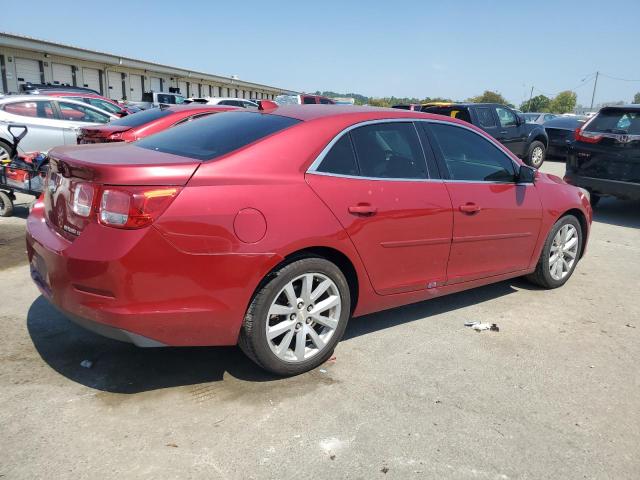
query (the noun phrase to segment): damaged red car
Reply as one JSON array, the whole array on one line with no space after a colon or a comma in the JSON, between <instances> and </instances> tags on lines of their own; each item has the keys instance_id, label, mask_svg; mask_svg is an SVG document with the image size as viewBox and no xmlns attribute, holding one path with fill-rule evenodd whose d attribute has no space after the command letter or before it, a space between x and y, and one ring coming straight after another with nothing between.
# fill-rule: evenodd
<instances>
[{"instance_id":1,"label":"damaged red car","mask_svg":"<svg viewBox=\"0 0 640 480\"><path fill-rule=\"evenodd\" d=\"M570 278L585 251L592 218L587 192L527 166L491 137L468 123L435 115L392 109L314 105L293 105L252 112L238 111L221 113L169 129L134 143L55 148L43 198L35 205L28 219L27 245L32 277L44 296L76 322L95 332L141 346L238 345L256 364L279 375L293 375L312 369L329 359L350 318L523 275L544 288L558 288Z\"/></svg>"},{"instance_id":2,"label":"damaged red car","mask_svg":"<svg viewBox=\"0 0 640 480\"><path fill-rule=\"evenodd\" d=\"M181 124L213 114L237 109L237 107L221 106L182 105L178 106L153 108L109 122L109 124L81 128L78 134L78 144L121 142L131 142Z\"/></svg>"}]
</instances>

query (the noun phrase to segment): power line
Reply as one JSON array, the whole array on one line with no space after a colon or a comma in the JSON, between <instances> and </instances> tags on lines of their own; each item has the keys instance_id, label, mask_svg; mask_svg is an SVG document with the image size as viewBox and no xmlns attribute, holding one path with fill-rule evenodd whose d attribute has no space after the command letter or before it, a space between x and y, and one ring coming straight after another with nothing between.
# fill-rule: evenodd
<instances>
[{"instance_id":1,"label":"power line","mask_svg":"<svg viewBox=\"0 0 640 480\"><path fill-rule=\"evenodd\" d=\"M604 73L600 73L600 75L606 77L610 79L621 81L630 82L640 82L640 79L630 79L615 77Z\"/></svg>"},{"instance_id":2,"label":"power line","mask_svg":"<svg viewBox=\"0 0 640 480\"><path fill-rule=\"evenodd\" d=\"M561 91L556 93L551 93L545 92L535 87L533 87L536 91L542 94L547 96L554 97L556 96L563 91L570 90L570 91L575 90L584 86L592 80L597 74L597 72L592 72L594 73L589 74L584 78L583 78L579 84L574 87L567 89Z\"/></svg>"}]
</instances>

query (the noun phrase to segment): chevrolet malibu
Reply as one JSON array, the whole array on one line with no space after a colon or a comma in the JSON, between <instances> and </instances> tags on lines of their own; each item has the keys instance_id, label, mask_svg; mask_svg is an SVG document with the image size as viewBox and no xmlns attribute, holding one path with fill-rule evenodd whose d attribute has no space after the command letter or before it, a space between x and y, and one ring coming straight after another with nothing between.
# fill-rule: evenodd
<instances>
[{"instance_id":1,"label":"chevrolet malibu","mask_svg":"<svg viewBox=\"0 0 640 480\"><path fill-rule=\"evenodd\" d=\"M57 148L51 152L51 166L44 195L28 217L27 245L32 277L42 294L74 321L98 333L141 346L237 345L260 366L279 375L294 375L316 367L330 357L350 318L523 275L544 288L558 288L569 279L585 250L592 216L587 192L527 166L487 134L469 124L452 118L402 110L315 105L290 105L261 110L224 112L181 125L130 144L107 144Z\"/></svg>"}]
</instances>

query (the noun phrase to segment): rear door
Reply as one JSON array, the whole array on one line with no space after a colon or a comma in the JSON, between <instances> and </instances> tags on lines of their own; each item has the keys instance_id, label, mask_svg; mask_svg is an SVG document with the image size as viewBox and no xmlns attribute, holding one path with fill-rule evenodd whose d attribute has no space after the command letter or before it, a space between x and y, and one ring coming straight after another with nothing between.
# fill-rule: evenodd
<instances>
[{"instance_id":1,"label":"rear door","mask_svg":"<svg viewBox=\"0 0 640 480\"><path fill-rule=\"evenodd\" d=\"M424 151L415 126L411 121L399 122L379 122L354 128L338 137L326 147L306 175L307 182L332 211L352 240L366 268L374 289L382 295L432 288L445 283L452 230L451 204L444 182L431 177L425 161Z\"/></svg>"},{"instance_id":2,"label":"rear door","mask_svg":"<svg viewBox=\"0 0 640 480\"><path fill-rule=\"evenodd\" d=\"M515 154L522 157L525 153L524 150L526 141L525 128L520 128L518 119L515 113L509 109L501 106L493 107L497 116L499 124L497 134L493 136Z\"/></svg>"},{"instance_id":3,"label":"rear door","mask_svg":"<svg viewBox=\"0 0 640 480\"><path fill-rule=\"evenodd\" d=\"M516 184L516 164L507 154L482 135L470 129L457 125L432 122L425 126L432 142L443 175L448 177L445 183L452 202L454 228L447 273L448 283L458 283L528 269L541 226L542 206L534 184Z\"/></svg>"}]
</instances>

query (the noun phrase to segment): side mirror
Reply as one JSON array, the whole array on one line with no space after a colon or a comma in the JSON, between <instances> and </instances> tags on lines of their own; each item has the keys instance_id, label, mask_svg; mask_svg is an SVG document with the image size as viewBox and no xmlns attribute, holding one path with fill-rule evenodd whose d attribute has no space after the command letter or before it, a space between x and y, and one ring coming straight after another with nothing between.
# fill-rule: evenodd
<instances>
[{"instance_id":1,"label":"side mirror","mask_svg":"<svg viewBox=\"0 0 640 480\"><path fill-rule=\"evenodd\" d=\"M535 179L538 171L534 168L526 165L522 165L519 169L517 176L517 184L535 183Z\"/></svg>"},{"instance_id":2,"label":"side mirror","mask_svg":"<svg viewBox=\"0 0 640 480\"><path fill-rule=\"evenodd\" d=\"M526 122L526 120L522 115L518 114L517 117L517 121L519 126L525 124Z\"/></svg>"},{"instance_id":3,"label":"side mirror","mask_svg":"<svg viewBox=\"0 0 640 480\"><path fill-rule=\"evenodd\" d=\"M128 115L128 112L126 110L122 110L119 112L119 116L122 117L124 117Z\"/></svg>"}]
</instances>

